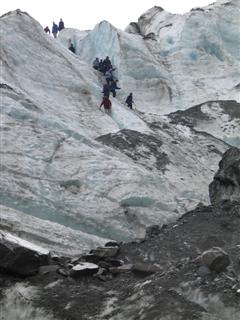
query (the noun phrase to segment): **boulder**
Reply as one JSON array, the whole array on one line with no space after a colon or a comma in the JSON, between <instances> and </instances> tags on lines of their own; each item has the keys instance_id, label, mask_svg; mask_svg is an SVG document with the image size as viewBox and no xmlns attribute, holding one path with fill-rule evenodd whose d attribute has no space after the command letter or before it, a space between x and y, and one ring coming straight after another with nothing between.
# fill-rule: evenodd
<instances>
[{"instance_id":1,"label":"boulder","mask_svg":"<svg viewBox=\"0 0 240 320\"><path fill-rule=\"evenodd\" d=\"M219 163L219 171L215 174L213 182L209 186L209 192L210 200L213 205L218 205L223 203L227 201L234 202L240 202L240 148L232 147L224 153L222 159Z\"/></svg>"},{"instance_id":2,"label":"boulder","mask_svg":"<svg viewBox=\"0 0 240 320\"><path fill-rule=\"evenodd\" d=\"M123 261L115 259L109 258L104 258L104 259L98 262L98 265L102 267L103 268L110 269L108 268L114 267L118 267L122 265L123 265Z\"/></svg>"},{"instance_id":3,"label":"boulder","mask_svg":"<svg viewBox=\"0 0 240 320\"><path fill-rule=\"evenodd\" d=\"M200 277L204 277L209 275L210 273L211 275L211 272L209 268L205 265L201 265L203 266L200 266L197 272Z\"/></svg>"},{"instance_id":4,"label":"boulder","mask_svg":"<svg viewBox=\"0 0 240 320\"><path fill-rule=\"evenodd\" d=\"M50 256L50 252L47 250L20 238L5 232L0 232L0 269L9 272L13 273L20 276L29 276L33 275L37 273L40 266L43 265L49 264Z\"/></svg>"},{"instance_id":5,"label":"boulder","mask_svg":"<svg viewBox=\"0 0 240 320\"><path fill-rule=\"evenodd\" d=\"M76 278L83 276L90 275L92 275L98 272L99 268L99 266L95 264L91 263L83 262L84 263L80 263L73 267L70 271L70 276Z\"/></svg>"},{"instance_id":6,"label":"boulder","mask_svg":"<svg viewBox=\"0 0 240 320\"><path fill-rule=\"evenodd\" d=\"M152 274L160 271L160 269L153 265L154 264L143 262L138 262L133 265L131 269L134 273L141 276L145 276L150 275Z\"/></svg>"},{"instance_id":7,"label":"boulder","mask_svg":"<svg viewBox=\"0 0 240 320\"><path fill-rule=\"evenodd\" d=\"M90 253L100 258L114 257L118 254L119 250L120 250L118 246L109 246L105 247L98 247L97 249L91 250L91 252Z\"/></svg>"},{"instance_id":8,"label":"boulder","mask_svg":"<svg viewBox=\"0 0 240 320\"><path fill-rule=\"evenodd\" d=\"M121 243L113 241L110 241L106 243L105 246L106 247L117 247L115 246L120 247Z\"/></svg>"},{"instance_id":9,"label":"boulder","mask_svg":"<svg viewBox=\"0 0 240 320\"><path fill-rule=\"evenodd\" d=\"M68 277L70 274L71 273L67 270L63 268L59 268L57 271L59 274L65 277Z\"/></svg>"},{"instance_id":10,"label":"boulder","mask_svg":"<svg viewBox=\"0 0 240 320\"><path fill-rule=\"evenodd\" d=\"M40 266L39 269L39 274L45 275L51 273L56 273L59 268L59 265L47 265L45 266Z\"/></svg>"},{"instance_id":11,"label":"boulder","mask_svg":"<svg viewBox=\"0 0 240 320\"><path fill-rule=\"evenodd\" d=\"M91 254L90 252L90 254L86 254L82 255L82 258L87 262L93 263L97 264L101 259L101 257L95 254Z\"/></svg>"},{"instance_id":12,"label":"boulder","mask_svg":"<svg viewBox=\"0 0 240 320\"><path fill-rule=\"evenodd\" d=\"M117 267L112 267L108 270L112 273L115 274L125 273L131 271L133 266L132 264L124 264L124 265Z\"/></svg>"},{"instance_id":13,"label":"boulder","mask_svg":"<svg viewBox=\"0 0 240 320\"><path fill-rule=\"evenodd\" d=\"M214 271L218 273L223 271L229 266L230 262L230 260L228 254L222 249L218 247L214 247L204 252L203 252L200 257L203 264L204 265L212 271Z\"/></svg>"},{"instance_id":14,"label":"boulder","mask_svg":"<svg viewBox=\"0 0 240 320\"><path fill-rule=\"evenodd\" d=\"M123 260L121 260L110 258L106 258L105 261L110 264L111 264L112 267L118 267L124 264Z\"/></svg>"}]
</instances>

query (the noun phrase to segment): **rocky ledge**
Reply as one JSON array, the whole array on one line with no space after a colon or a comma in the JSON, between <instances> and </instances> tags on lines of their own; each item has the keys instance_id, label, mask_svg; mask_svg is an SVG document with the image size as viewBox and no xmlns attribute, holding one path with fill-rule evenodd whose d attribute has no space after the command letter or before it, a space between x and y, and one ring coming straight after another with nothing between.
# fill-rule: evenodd
<instances>
[{"instance_id":1,"label":"rocky ledge","mask_svg":"<svg viewBox=\"0 0 240 320\"><path fill-rule=\"evenodd\" d=\"M50 257L38 266L38 272L30 277L7 268L5 264L0 277L2 287L1 294L1 307L7 315L4 303L11 287L18 292L17 305L24 305L25 312L30 305L35 314L30 312L28 319L37 319L36 310L44 310L45 318L54 319L101 319L186 320L235 320L240 319L240 199L240 164L239 160L240 150L236 148L231 148L224 155L214 180L210 187L210 198L213 203L209 206L198 205L196 209L183 215L177 222L168 225L158 226L153 226L147 229L145 238L128 243L109 242L103 247L99 247L77 258L57 257ZM27 297L19 291L19 285L36 289ZM224 180L218 177L224 175Z\"/></svg>"}]
</instances>

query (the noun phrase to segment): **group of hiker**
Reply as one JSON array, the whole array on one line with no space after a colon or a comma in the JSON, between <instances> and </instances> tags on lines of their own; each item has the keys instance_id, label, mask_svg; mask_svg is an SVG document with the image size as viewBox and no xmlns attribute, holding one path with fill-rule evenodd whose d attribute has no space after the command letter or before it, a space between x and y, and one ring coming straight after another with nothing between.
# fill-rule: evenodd
<instances>
[{"instance_id":1,"label":"group of hiker","mask_svg":"<svg viewBox=\"0 0 240 320\"><path fill-rule=\"evenodd\" d=\"M65 28L65 27L64 23L62 19L61 18L58 25L54 22L53 21L52 29L52 33L54 38L57 38L58 32L59 32ZM71 39L68 47L68 48L71 52L75 53L75 49L72 42L71 43ZM47 25L44 29L45 32L49 34L51 34L51 32L48 26Z\"/></svg>"},{"instance_id":2,"label":"group of hiker","mask_svg":"<svg viewBox=\"0 0 240 320\"><path fill-rule=\"evenodd\" d=\"M116 68L114 68L111 61L107 55L105 59L99 59L97 56L93 62L93 68L98 71L103 75L105 79L105 83L102 90L103 96L102 101L99 107L100 109L103 105L106 113L111 113L111 108L112 104L109 98L111 92L114 98L116 95L116 90L122 89L118 85L118 80L115 74ZM65 28L64 23L62 19L60 19L58 26L54 21L52 27L52 33L54 38L57 38L58 33ZM126 104L131 110L133 105L133 95L131 92L127 97L125 101ZM75 53L75 49L70 39L68 48L71 52ZM44 29L45 32L49 34L51 33L49 28L47 25Z\"/></svg>"},{"instance_id":3,"label":"group of hiker","mask_svg":"<svg viewBox=\"0 0 240 320\"><path fill-rule=\"evenodd\" d=\"M57 37L58 32L59 32L63 29L65 28L64 23L62 19L61 18L58 25L54 22L53 21L52 29L52 33L54 38L58 38ZM51 33L49 28L47 25L44 29L45 32L49 34Z\"/></svg>"},{"instance_id":4,"label":"group of hiker","mask_svg":"<svg viewBox=\"0 0 240 320\"><path fill-rule=\"evenodd\" d=\"M102 74L105 78L105 83L103 86L103 91L102 89L103 96L102 101L99 108L100 108L100 110L103 105L106 113L110 113L111 111L111 106L112 104L109 98L110 97L110 93L112 93L113 97L116 97L116 90L120 90L121 88L117 85L118 80L114 72L117 69L112 66L112 65L111 61L108 56L104 59L104 60L97 57L93 62L93 68L98 71L102 73ZM125 103L126 103L129 108L132 109L133 101L133 96L131 92L126 99Z\"/></svg>"}]
</instances>

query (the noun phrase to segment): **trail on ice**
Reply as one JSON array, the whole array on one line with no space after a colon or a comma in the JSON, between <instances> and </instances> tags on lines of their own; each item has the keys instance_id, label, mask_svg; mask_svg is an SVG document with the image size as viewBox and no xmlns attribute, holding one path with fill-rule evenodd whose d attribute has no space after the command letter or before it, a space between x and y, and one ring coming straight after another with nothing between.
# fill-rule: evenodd
<instances>
[{"instance_id":1,"label":"trail on ice","mask_svg":"<svg viewBox=\"0 0 240 320\"><path fill-rule=\"evenodd\" d=\"M144 121L139 118L135 113L134 110L131 110L124 106L115 99L114 98L110 98L112 103L112 111L111 116L112 120L116 123L120 130L124 129L128 129L143 132L151 132L151 131Z\"/></svg>"}]
</instances>

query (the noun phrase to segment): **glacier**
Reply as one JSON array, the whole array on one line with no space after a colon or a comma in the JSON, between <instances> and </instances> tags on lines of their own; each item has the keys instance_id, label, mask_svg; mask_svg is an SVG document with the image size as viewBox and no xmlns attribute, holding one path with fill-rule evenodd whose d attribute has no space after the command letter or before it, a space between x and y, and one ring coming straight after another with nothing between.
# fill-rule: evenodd
<instances>
[{"instance_id":1,"label":"glacier","mask_svg":"<svg viewBox=\"0 0 240 320\"><path fill-rule=\"evenodd\" d=\"M240 58L239 20L240 6L238 1L233 0L228 2L219 1L200 10L193 10L183 15L171 14L158 7L154 7L142 15L137 22L129 24L125 31L117 29L106 21L99 22L92 31L82 31L70 28L62 30L57 40L44 33L40 24L26 13L18 10L6 14L0 18L1 38L1 72L0 76L1 104L1 137L0 214L1 228L60 254L73 255L110 240L124 241L144 236L147 225L164 224L175 219L201 202L208 203L207 186L212 179L222 154L232 145L239 146L240 128L239 94ZM120 87L115 98L111 98L113 105L112 117L98 110L104 78L91 67L95 57L104 58L108 55L116 68ZM133 92L136 109L132 111L123 104L129 92ZM192 110L198 114L206 114L193 123L183 121L192 118ZM67 50L70 39L76 47L76 55ZM230 102L234 101L234 114L229 114Z\"/></svg>"}]
</instances>

